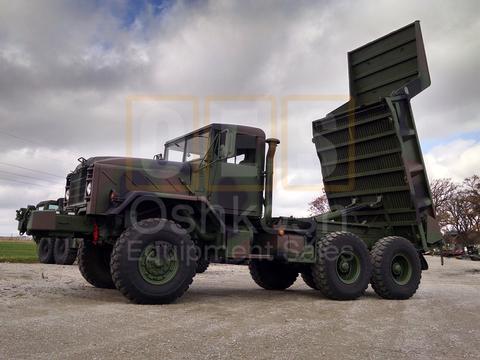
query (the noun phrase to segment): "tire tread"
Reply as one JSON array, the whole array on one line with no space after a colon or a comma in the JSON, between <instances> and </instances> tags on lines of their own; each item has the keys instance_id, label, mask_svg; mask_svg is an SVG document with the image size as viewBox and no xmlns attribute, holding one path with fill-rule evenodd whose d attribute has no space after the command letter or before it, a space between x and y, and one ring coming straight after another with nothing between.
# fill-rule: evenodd
<instances>
[{"instance_id":1,"label":"tire tread","mask_svg":"<svg viewBox=\"0 0 480 360\"><path fill-rule=\"evenodd\" d=\"M114 289L115 287L113 280L103 280L99 278L93 269L92 265L99 265L97 264L92 264L92 259L93 261L98 260L90 257L88 253L88 246L96 246L92 244L85 244L85 240L83 240L78 250L78 266L81 273L85 280L95 287L99 288Z\"/></svg>"},{"instance_id":2,"label":"tire tread","mask_svg":"<svg viewBox=\"0 0 480 360\"><path fill-rule=\"evenodd\" d=\"M365 286L358 296L346 296L340 293L330 285L327 275L327 260L322 248L329 248L335 241L338 238L345 235L357 237L357 236L351 233L343 231L336 231L326 235L319 241L317 241L317 260L316 264L312 265L312 278L315 284L322 294L327 297L334 300L353 300L364 294L368 286L368 282L366 282Z\"/></svg>"},{"instance_id":3,"label":"tire tread","mask_svg":"<svg viewBox=\"0 0 480 360\"><path fill-rule=\"evenodd\" d=\"M264 260L251 260L249 264L249 270L252 278L257 285L267 290L284 290L290 287L296 280L298 276L298 272L293 269L289 269L286 264L275 263L275 262Z\"/></svg>"},{"instance_id":4,"label":"tire tread","mask_svg":"<svg viewBox=\"0 0 480 360\"><path fill-rule=\"evenodd\" d=\"M128 246L128 242L131 237L134 230L133 228L129 228L121 234L114 247L111 258L111 270L112 278L116 288L127 298L131 301L138 304L170 303L180 297L186 292L193 281L194 273L192 277L168 297L164 297L161 302L156 302L136 294L134 289L127 284L125 282L121 275L120 265L122 248ZM170 220L155 218L149 218L142 220L138 223L140 226L145 225L154 225L159 221L163 220L167 222L171 225L183 230L180 225ZM185 246L195 246L189 235L185 233Z\"/></svg>"},{"instance_id":5,"label":"tire tread","mask_svg":"<svg viewBox=\"0 0 480 360\"><path fill-rule=\"evenodd\" d=\"M387 286L385 282L385 275L382 270L383 255L388 247L392 246L395 241L404 240L409 241L404 238L397 236L387 236L377 241L373 247L371 251L372 265L372 276L371 283L372 287L377 294L383 298L388 299L396 300L405 299L411 297L418 289L421 278L421 271L419 280L411 295L407 297L403 296L394 295Z\"/></svg>"}]
</instances>

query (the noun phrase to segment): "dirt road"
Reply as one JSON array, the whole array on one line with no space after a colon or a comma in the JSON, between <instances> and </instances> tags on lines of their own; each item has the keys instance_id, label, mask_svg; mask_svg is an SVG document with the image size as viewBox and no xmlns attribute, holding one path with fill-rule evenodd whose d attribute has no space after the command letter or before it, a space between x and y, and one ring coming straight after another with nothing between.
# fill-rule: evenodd
<instances>
[{"instance_id":1,"label":"dirt road","mask_svg":"<svg viewBox=\"0 0 480 360\"><path fill-rule=\"evenodd\" d=\"M262 290L253 283L246 267L217 265L211 266L207 272L196 277L190 291L175 304L163 306L142 306L130 304L115 290L103 290L94 288L85 282L75 266L62 266L35 264L0 264L0 358L79 358L120 359L134 356L160 359L223 358L273 359L356 358L406 358L437 359L480 358L480 263L463 260L447 259L446 266L440 267L438 258L429 258L431 270L423 273L422 285L415 297L407 301L388 301L378 298L370 287L364 297L356 301L342 302L326 300L319 293L306 287L300 278L290 290L279 292Z\"/></svg>"}]
</instances>

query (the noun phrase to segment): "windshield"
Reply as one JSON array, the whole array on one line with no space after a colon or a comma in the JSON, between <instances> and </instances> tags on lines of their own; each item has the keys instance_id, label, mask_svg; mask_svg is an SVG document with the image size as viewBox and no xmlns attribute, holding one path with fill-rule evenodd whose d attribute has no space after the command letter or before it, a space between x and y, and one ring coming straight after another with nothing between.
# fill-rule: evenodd
<instances>
[{"instance_id":1,"label":"windshield","mask_svg":"<svg viewBox=\"0 0 480 360\"><path fill-rule=\"evenodd\" d=\"M37 210L58 210L59 208L60 207L56 204L43 204L41 205L37 205Z\"/></svg>"},{"instance_id":2,"label":"windshield","mask_svg":"<svg viewBox=\"0 0 480 360\"><path fill-rule=\"evenodd\" d=\"M180 141L178 142L169 144L166 148L165 154L165 158L170 161L181 162L183 162L183 156L185 148L185 141Z\"/></svg>"},{"instance_id":3,"label":"windshield","mask_svg":"<svg viewBox=\"0 0 480 360\"><path fill-rule=\"evenodd\" d=\"M205 133L198 134L187 139L181 140L177 142L168 144L166 148L166 159L170 161L183 162L187 162L197 160L204 158L208 150L209 146L209 132L203 132Z\"/></svg>"}]
</instances>

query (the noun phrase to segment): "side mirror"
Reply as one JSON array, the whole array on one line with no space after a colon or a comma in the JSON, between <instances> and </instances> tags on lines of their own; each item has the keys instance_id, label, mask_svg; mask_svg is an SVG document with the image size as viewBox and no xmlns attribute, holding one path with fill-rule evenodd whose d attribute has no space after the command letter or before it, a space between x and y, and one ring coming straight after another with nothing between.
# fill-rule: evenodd
<instances>
[{"instance_id":1,"label":"side mirror","mask_svg":"<svg viewBox=\"0 0 480 360\"><path fill-rule=\"evenodd\" d=\"M153 158L155 160L163 160L163 156L160 152L159 154L155 154Z\"/></svg>"}]
</instances>

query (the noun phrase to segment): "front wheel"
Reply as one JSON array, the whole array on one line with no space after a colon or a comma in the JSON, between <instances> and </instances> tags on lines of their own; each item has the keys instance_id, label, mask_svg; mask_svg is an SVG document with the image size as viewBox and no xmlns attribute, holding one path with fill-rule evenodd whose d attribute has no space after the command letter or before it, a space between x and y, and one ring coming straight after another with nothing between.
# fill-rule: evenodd
<instances>
[{"instance_id":1,"label":"front wheel","mask_svg":"<svg viewBox=\"0 0 480 360\"><path fill-rule=\"evenodd\" d=\"M204 273L208 268L210 263L209 260L203 258L199 258L201 259L198 259L196 267L196 273Z\"/></svg>"},{"instance_id":2,"label":"front wheel","mask_svg":"<svg viewBox=\"0 0 480 360\"><path fill-rule=\"evenodd\" d=\"M110 259L112 248L108 245L102 245L94 244L86 239L81 242L78 252L78 263L79 269L84 279L92 285L98 288L104 288L111 289L115 288L110 272Z\"/></svg>"},{"instance_id":3,"label":"front wheel","mask_svg":"<svg viewBox=\"0 0 480 360\"><path fill-rule=\"evenodd\" d=\"M125 231L119 238L114 246L111 262L112 276L117 289L125 296L135 303L150 304L162 304L171 303L184 294L193 280L196 270L197 253L193 242L187 232L174 222L163 219L154 218L143 220Z\"/></svg>"},{"instance_id":4,"label":"front wheel","mask_svg":"<svg viewBox=\"0 0 480 360\"><path fill-rule=\"evenodd\" d=\"M418 288L421 278L421 265L420 258L417 251L411 242L402 237L394 236L390 236L381 239L376 242L372 250L372 261L373 269L371 281L372 286L376 293L383 298L388 299L407 299L413 296Z\"/></svg>"},{"instance_id":5,"label":"front wheel","mask_svg":"<svg viewBox=\"0 0 480 360\"><path fill-rule=\"evenodd\" d=\"M364 294L369 282L371 274L371 264L370 255L367 247L363 241L353 233L343 232L333 232L322 238L317 244L317 261L311 267L314 284L326 297L337 300L352 300L357 298Z\"/></svg>"}]
</instances>

